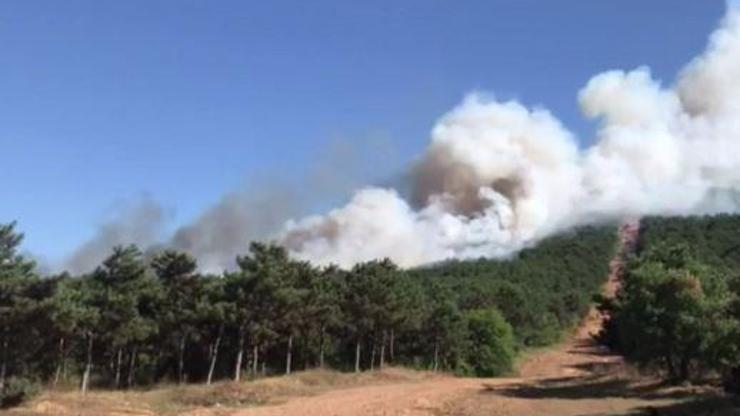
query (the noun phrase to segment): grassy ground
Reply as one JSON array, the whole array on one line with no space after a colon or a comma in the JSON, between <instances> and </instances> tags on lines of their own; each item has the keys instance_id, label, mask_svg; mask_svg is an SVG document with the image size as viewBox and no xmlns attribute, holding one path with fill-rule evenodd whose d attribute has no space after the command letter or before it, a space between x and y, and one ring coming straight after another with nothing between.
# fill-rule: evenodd
<instances>
[{"instance_id":1,"label":"grassy ground","mask_svg":"<svg viewBox=\"0 0 740 416\"><path fill-rule=\"evenodd\" d=\"M609 365L597 368L590 367L579 375L544 378L510 377L501 379L469 379L396 368L358 374L319 370L301 372L285 377L274 377L237 383L221 382L212 385L162 386L146 391L93 391L84 397L73 391L48 391L21 407L0 413L17 416L124 416L185 415L189 416L266 415L358 415L501 416L525 415L530 416L659 416L740 416L740 399L724 395L718 389L706 386L670 386L642 377L634 377ZM579 353L567 348L571 356ZM549 350L540 354L558 353Z\"/></svg>"},{"instance_id":2,"label":"grassy ground","mask_svg":"<svg viewBox=\"0 0 740 416\"><path fill-rule=\"evenodd\" d=\"M175 385L162 385L146 391L92 391L83 397L77 391L47 391L23 406L0 413L19 416L37 416L41 415L78 416L136 416L190 414L194 416L202 413L210 415L227 414L238 408L281 403L289 398L316 395L327 391L351 387L392 383L417 381L432 377L430 373L394 368L389 368L382 371L368 372L357 374L323 370L313 370L296 373L287 377L270 377L253 381L233 382L218 382L210 386L200 385L179 386Z\"/></svg>"}]
</instances>

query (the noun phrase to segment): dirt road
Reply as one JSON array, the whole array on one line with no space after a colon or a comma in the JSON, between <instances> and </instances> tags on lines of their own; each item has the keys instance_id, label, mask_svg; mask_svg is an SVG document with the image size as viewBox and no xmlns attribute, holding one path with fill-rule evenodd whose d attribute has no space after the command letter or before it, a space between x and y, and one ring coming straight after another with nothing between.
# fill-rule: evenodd
<instances>
[{"instance_id":1,"label":"dirt road","mask_svg":"<svg viewBox=\"0 0 740 416\"><path fill-rule=\"evenodd\" d=\"M519 392L523 394L547 386L574 386L605 377L616 381L625 371L620 357L610 355L592 341L589 333L599 328L601 320L595 310L589 316L572 340L555 349L535 355L522 366L519 377L488 379L456 378L449 376L440 376L425 380L335 390L318 396L294 398L282 404L239 411L234 415L243 416L329 416L362 415L377 416L466 415L571 415L590 414L583 412L627 410L644 405L660 404L627 398L605 402L602 398L584 401L580 397L543 399L535 397L517 397ZM559 413L551 412L555 408L561 408Z\"/></svg>"},{"instance_id":2,"label":"dirt road","mask_svg":"<svg viewBox=\"0 0 740 416\"><path fill-rule=\"evenodd\" d=\"M518 377L487 379L457 378L443 375L422 380L336 390L315 396L292 398L282 404L237 411L234 416L481 416L525 416L690 415L740 415L740 408L734 408L724 399L717 398L712 390L689 387L668 387L634 375L620 357L610 354L594 343L590 335L601 326L601 317L593 310L572 339L557 348L537 354L523 364ZM687 400L706 396L700 401Z\"/></svg>"}]
</instances>

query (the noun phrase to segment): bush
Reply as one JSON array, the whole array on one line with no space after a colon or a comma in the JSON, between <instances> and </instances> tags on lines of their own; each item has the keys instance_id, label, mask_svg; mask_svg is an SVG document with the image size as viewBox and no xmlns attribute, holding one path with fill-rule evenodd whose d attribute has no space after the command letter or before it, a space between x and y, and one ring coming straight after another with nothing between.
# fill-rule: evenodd
<instances>
[{"instance_id":1,"label":"bush","mask_svg":"<svg viewBox=\"0 0 740 416\"><path fill-rule=\"evenodd\" d=\"M740 394L740 367L733 368L724 380L723 385L726 391L737 394Z\"/></svg>"},{"instance_id":2,"label":"bush","mask_svg":"<svg viewBox=\"0 0 740 416\"><path fill-rule=\"evenodd\" d=\"M740 322L733 306L737 301L737 294L728 286L729 279L721 270L696 261L685 244L677 243L666 244L659 241L649 246L629 265L623 284L614 300L602 302L601 308L611 316L599 338L602 342L618 350L627 358L644 367L664 371L674 382L704 377L712 372L725 373L728 367L736 365L739 356L737 331Z\"/></svg>"},{"instance_id":3,"label":"bush","mask_svg":"<svg viewBox=\"0 0 740 416\"><path fill-rule=\"evenodd\" d=\"M4 388L0 393L0 408L6 408L16 406L36 395L39 391L39 387L37 383L29 379L13 377L7 380Z\"/></svg>"},{"instance_id":4,"label":"bush","mask_svg":"<svg viewBox=\"0 0 740 416\"><path fill-rule=\"evenodd\" d=\"M512 328L497 309L492 308L471 311L467 314L470 345L467 361L475 375L481 377L490 377L502 375L511 371L515 354L514 346L515 342Z\"/></svg>"}]
</instances>

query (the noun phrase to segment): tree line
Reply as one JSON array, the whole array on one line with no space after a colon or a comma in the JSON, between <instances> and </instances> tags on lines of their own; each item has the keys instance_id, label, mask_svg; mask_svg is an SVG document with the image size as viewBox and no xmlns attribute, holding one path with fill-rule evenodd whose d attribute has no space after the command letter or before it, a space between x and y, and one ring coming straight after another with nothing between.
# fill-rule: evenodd
<instances>
[{"instance_id":1,"label":"tree line","mask_svg":"<svg viewBox=\"0 0 740 416\"><path fill-rule=\"evenodd\" d=\"M730 389L740 392L740 272L740 215L719 215L715 216L676 218L648 218L642 221L638 251L629 262L622 286L614 300L602 299L601 306L610 317L601 336L602 341L645 369L656 370L673 381L696 380L721 377Z\"/></svg>"},{"instance_id":2,"label":"tree line","mask_svg":"<svg viewBox=\"0 0 740 416\"><path fill-rule=\"evenodd\" d=\"M40 277L33 262L17 253L22 237L13 223L0 226L0 399L5 406L21 400L36 384L54 387L77 385L84 394L90 387L128 388L166 382L188 383L261 376L316 367L330 367L351 372L379 368L389 363L469 375L494 376L511 371L516 354L525 347L549 344L580 318L604 279L615 241L613 227L589 227L547 240L535 248L524 250L517 257L503 261L485 260L455 261L409 270L401 269L388 260L367 261L345 271L335 266L321 267L291 258L282 246L253 242L244 255L236 257L236 269L218 274L200 274L196 260L187 253L169 250L146 255L136 246L117 246L94 271L76 277L66 273Z\"/></svg>"}]
</instances>

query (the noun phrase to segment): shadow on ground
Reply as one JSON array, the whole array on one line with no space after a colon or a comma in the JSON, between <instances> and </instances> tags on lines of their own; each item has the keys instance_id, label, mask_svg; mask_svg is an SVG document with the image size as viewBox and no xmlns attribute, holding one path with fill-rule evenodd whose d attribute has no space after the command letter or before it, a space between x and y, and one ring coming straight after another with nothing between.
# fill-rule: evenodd
<instances>
[{"instance_id":1,"label":"shadow on ground","mask_svg":"<svg viewBox=\"0 0 740 416\"><path fill-rule=\"evenodd\" d=\"M736 397L735 399L724 397L699 397L664 406L650 406L640 407L628 413L614 414L608 414L604 413L583 415L584 416L736 416L740 415L740 402Z\"/></svg>"},{"instance_id":2,"label":"shadow on ground","mask_svg":"<svg viewBox=\"0 0 740 416\"><path fill-rule=\"evenodd\" d=\"M493 392L500 395L512 397L532 399L581 399L614 398L666 399L675 399L693 396L697 393L689 389L664 389L665 384L659 383L641 385L637 386L624 379L602 379L597 376L589 377L543 379L537 382L502 385L484 385L484 391Z\"/></svg>"},{"instance_id":3,"label":"shadow on ground","mask_svg":"<svg viewBox=\"0 0 740 416\"><path fill-rule=\"evenodd\" d=\"M620 415L643 416L695 416L704 415L721 416L740 415L740 397L731 397L723 394L717 390L704 387L677 387L658 382L636 384L628 379L605 377L599 374L593 374L589 376L550 378L522 383L502 385L486 384L480 394L491 394L524 399L557 399L566 400L619 398L624 399L636 399L652 404L638 407L627 413L620 413ZM595 413L582 416L612 416L612 413Z\"/></svg>"}]
</instances>

